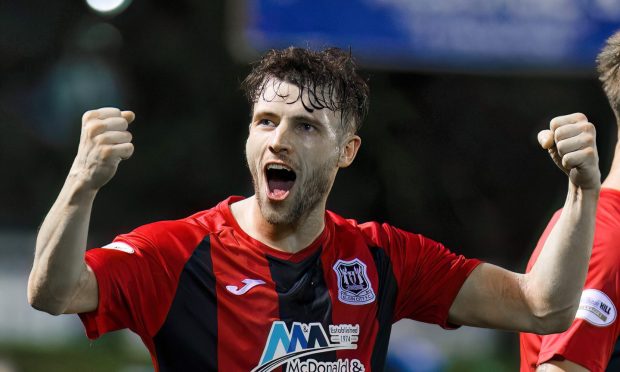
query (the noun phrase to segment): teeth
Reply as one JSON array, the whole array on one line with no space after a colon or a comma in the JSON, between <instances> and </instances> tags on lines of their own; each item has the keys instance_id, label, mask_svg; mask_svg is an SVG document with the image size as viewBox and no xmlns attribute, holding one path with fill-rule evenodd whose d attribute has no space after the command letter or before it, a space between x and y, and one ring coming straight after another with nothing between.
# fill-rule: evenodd
<instances>
[{"instance_id":1,"label":"teeth","mask_svg":"<svg viewBox=\"0 0 620 372\"><path fill-rule=\"evenodd\" d=\"M282 164L269 164L267 167L267 169L271 169L282 170L292 171L292 169Z\"/></svg>"}]
</instances>

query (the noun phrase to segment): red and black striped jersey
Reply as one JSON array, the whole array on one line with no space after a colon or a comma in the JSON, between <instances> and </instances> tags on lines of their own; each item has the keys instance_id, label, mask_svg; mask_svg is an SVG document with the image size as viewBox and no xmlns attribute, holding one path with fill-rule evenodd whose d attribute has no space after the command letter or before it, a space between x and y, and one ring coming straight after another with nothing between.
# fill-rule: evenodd
<instances>
[{"instance_id":1,"label":"red and black striped jersey","mask_svg":"<svg viewBox=\"0 0 620 372\"><path fill-rule=\"evenodd\" d=\"M228 206L241 198L231 197L210 209L180 220L158 222L142 226L127 234L118 236L110 245L87 251L85 260L95 273L99 288L99 306L94 312L79 314L91 339L113 330L128 328L139 335L150 352L156 371L340 371L383 371L392 323L404 317L451 328L447 320L449 308L466 278L480 262L452 253L442 245L423 236L374 222L359 224L328 211L325 216L325 230L311 245L298 253L290 254L272 248L252 238L240 228Z\"/></svg>"}]
</instances>

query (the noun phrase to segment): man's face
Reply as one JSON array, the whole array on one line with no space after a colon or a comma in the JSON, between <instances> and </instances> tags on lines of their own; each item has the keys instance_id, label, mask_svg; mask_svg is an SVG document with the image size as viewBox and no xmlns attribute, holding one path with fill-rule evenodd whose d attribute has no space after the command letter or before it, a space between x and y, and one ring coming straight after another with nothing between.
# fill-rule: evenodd
<instances>
[{"instance_id":1,"label":"man's face","mask_svg":"<svg viewBox=\"0 0 620 372\"><path fill-rule=\"evenodd\" d=\"M299 98L299 88L294 85L276 80L271 80L266 84L265 89L255 104L248 138L246 144L246 155L249 168L252 175L255 193L262 215L271 224L295 224L322 203L324 205L336 175L339 164L341 139L340 128L340 114L327 109L307 111ZM308 98L305 93L303 99L308 103Z\"/></svg>"}]
</instances>

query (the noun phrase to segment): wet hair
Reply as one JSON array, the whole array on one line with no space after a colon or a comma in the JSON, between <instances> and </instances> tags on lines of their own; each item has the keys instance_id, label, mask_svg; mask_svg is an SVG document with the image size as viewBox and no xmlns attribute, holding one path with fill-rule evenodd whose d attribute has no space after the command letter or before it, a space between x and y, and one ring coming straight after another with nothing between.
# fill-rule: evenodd
<instances>
[{"instance_id":1,"label":"wet hair","mask_svg":"<svg viewBox=\"0 0 620 372\"><path fill-rule=\"evenodd\" d=\"M265 96L267 84L273 84L274 91L278 92L278 85L284 82L295 85L299 88L299 95L288 103L294 103L300 100L307 111L326 108L335 112L340 111L342 129L354 133L358 131L368 111L369 91L367 83L356 71L357 67L350 53L337 48L330 48L320 51L315 51L302 48L291 47L281 50L270 50L264 54L262 58L252 65L252 70L243 82L241 86L252 107L261 97L268 101L274 98ZM307 98L303 97L307 92Z\"/></svg>"},{"instance_id":2,"label":"wet hair","mask_svg":"<svg viewBox=\"0 0 620 372\"><path fill-rule=\"evenodd\" d=\"M602 83L604 91L617 117L620 115L620 32L617 32L609 38L608 38L604 47L597 57L597 68L599 75L599 79Z\"/></svg>"}]
</instances>

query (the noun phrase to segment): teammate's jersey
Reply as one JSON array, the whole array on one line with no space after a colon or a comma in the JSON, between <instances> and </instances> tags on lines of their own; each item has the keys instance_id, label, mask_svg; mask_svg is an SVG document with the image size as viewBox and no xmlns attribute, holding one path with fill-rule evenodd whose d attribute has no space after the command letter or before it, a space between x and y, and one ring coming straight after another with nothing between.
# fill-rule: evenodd
<instances>
[{"instance_id":1,"label":"teammate's jersey","mask_svg":"<svg viewBox=\"0 0 620 372\"><path fill-rule=\"evenodd\" d=\"M150 352L156 369L161 372L174 371L379 371L383 370L392 323L402 318L409 318L451 328L447 320L449 308L466 278L479 263L450 252L440 244L417 234L408 233L385 224L371 223L360 224L326 211L324 232L309 246L295 255L271 248L247 235L238 225L228 206L241 198L231 197L211 209L178 221L164 221L143 226L126 235L120 235L110 245L86 252L86 262L94 270L99 288L99 306L95 312L80 314L89 338L96 338L107 332L127 327L140 336Z\"/></svg>"},{"instance_id":2,"label":"teammate's jersey","mask_svg":"<svg viewBox=\"0 0 620 372\"><path fill-rule=\"evenodd\" d=\"M588 272L577 315L571 327L564 333L543 336L527 333L520 333L521 372L534 371L537 366L553 359L568 360L592 371L604 371L612 354L620 332L620 322L617 318L617 310L620 303L620 192L612 189L602 189L597 209L593 249ZM552 228L559 219L559 210L550 221L528 263L527 271L531 270Z\"/></svg>"}]
</instances>

